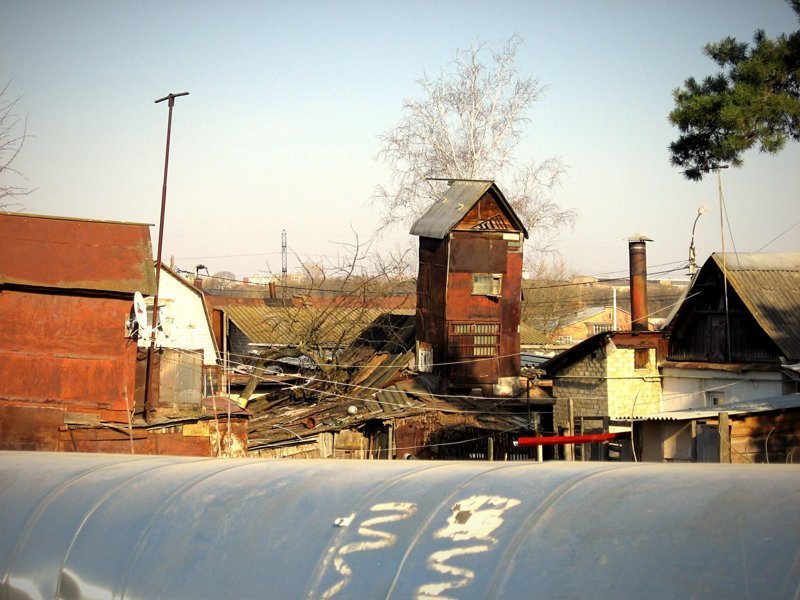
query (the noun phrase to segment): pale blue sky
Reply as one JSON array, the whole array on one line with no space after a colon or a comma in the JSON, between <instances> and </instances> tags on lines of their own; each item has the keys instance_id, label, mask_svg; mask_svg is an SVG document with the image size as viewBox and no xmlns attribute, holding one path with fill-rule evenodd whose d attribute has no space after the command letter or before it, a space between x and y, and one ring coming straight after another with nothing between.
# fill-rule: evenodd
<instances>
[{"instance_id":1,"label":"pale blue sky","mask_svg":"<svg viewBox=\"0 0 800 600\"><path fill-rule=\"evenodd\" d=\"M174 255L183 269L202 262L212 271L229 270L241 277L267 269L280 270L280 232L286 228L291 252L314 258L338 253L334 242L352 242L351 226L365 239L378 223L377 211L368 204L376 185L388 183L388 170L374 158L379 150L377 135L398 122L402 100L420 93L416 81L424 71L434 75L461 49L478 40L496 45L516 33L525 40L517 56L520 69L550 86L545 97L535 105L522 155L526 160L558 155L571 169L554 195L557 202L581 213L575 229L563 231L557 246L574 270L591 275L627 270L626 236L639 231L653 237L648 262L652 266L686 259L692 223L701 202L712 208L698 223L696 241L700 262L720 246L716 180L690 183L668 163L667 147L677 134L667 121L672 91L689 75L703 77L716 69L701 53L703 44L732 35L748 41L757 27L771 35L799 28L793 13L783 0L632 1L407 2L128 2L7 0L0 5L0 82L12 79L11 93L22 96L17 108L28 115L29 140L17 165L37 191L22 201L31 213L158 223L167 109L152 102L170 92L189 91L191 95L177 100L174 115L164 256ZM800 219L800 147L795 143L775 158L749 152L743 169L724 172L725 196L737 251L755 251ZM796 226L765 250L800 250L800 226ZM381 248L407 245L409 238L404 228L383 238Z\"/></svg>"}]
</instances>

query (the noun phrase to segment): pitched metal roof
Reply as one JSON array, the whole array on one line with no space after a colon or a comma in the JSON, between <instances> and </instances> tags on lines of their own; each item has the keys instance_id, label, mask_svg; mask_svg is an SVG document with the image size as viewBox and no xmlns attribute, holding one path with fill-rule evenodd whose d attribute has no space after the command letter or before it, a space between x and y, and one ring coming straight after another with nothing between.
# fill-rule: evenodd
<instances>
[{"instance_id":1,"label":"pitched metal roof","mask_svg":"<svg viewBox=\"0 0 800 600\"><path fill-rule=\"evenodd\" d=\"M522 321L519 326L520 339L520 343L522 346L543 345L551 344L552 342L545 334L535 329L526 323Z\"/></svg>"},{"instance_id":2,"label":"pitched metal roof","mask_svg":"<svg viewBox=\"0 0 800 600\"><path fill-rule=\"evenodd\" d=\"M713 253L710 259L721 271L724 267L727 273L728 282L738 295L761 327L776 344L787 359L800 359L800 252L786 253Z\"/></svg>"},{"instance_id":3,"label":"pitched metal roof","mask_svg":"<svg viewBox=\"0 0 800 600\"><path fill-rule=\"evenodd\" d=\"M634 417L634 420L648 420L669 421L715 418L722 412L732 415L749 414L763 412L800 408L800 394L795 393L783 396L718 405L718 406L667 411Z\"/></svg>"},{"instance_id":4,"label":"pitched metal roof","mask_svg":"<svg viewBox=\"0 0 800 600\"><path fill-rule=\"evenodd\" d=\"M0 279L5 284L62 289L112 292L153 294L155 290L155 275L148 224L68 218L15 213L0 213Z\"/></svg>"},{"instance_id":5,"label":"pitched metal roof","mask_svg":"<svg viewBox=\"0 0 800 600\"><path fill-rule=\"evenodd\" d=\"M483 180L454 180L442 198L431 205L428 209L412 226L410 233L416 236L443 239L457 223L461 221L467 213L487 191L492 190L497 201L506 211L516 227L528 238L528 232L514 211L501 191L493 181Z\"/></svg>"}]
</instances>

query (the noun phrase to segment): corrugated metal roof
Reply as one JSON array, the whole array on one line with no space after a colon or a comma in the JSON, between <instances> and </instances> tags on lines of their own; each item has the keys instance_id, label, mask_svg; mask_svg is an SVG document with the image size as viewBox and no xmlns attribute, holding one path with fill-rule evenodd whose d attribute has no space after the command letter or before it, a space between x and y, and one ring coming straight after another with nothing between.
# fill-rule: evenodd
<instances>
[{"instance_id":1,"label":"corrugated metal roof","mask_svg":"<svg viewBox=\"0 0 800 600\"><path fill-rule=\"evenodd\" d=\"M551 340L543 333L535 329L526 323L521 322L519 328L521 346L541 345L552 344Z\"/></svg>"},{"instance_id":2,"label":"corrugated metal roof","mask_svg":"<svg viewBox=\"0 0 800 600\"><path fill-rule=\"evenodd\" d=\"M504 207L518 228L528 236L526 229L500 190L493 181L483 180L454 180L440 201L434 202L429 208L412 226L410 233L416 236L443 239L485 193L492 189L499 204Z\"/></svg>"},{"instance_id":3,"label":"corrugated metal roof","mask_svg":"<svg viewBox=\"0 0 800 600\"><path fill-rule=\"evenodd\" d=\"M277 346L294 345L310 341L330 347L344 346L352 343L367 326L387 311L380 309L329 307L288 307L229 305L224 308L224 312L249 339L252 343ZM414 314L414 309L401 309L390 312L398 314Z\"/></svg>"},{"instance_id":4,"label":"corrugated metal roof","mask_svg":"<svg viewBox=\"0 0 800 600\"><path fill-rule=\"evenodd\" d=\"M642 421L646 420L671 421L716 418L719 414L724 412L733 415L747 414L800 408L800 394L792 394L784 396L739 402L709 407L667 411L634 417L632 419Z\"/></svg>"},{"instance_id":5,"label":"corrugated metal roof","mask_svg":"<svg viewBox=\"0 0 800 600\"><path fill-rule=\"evenodd\" d=\"M0 213L0 275L5 285L11 284L50 288L131 293L139 291L146 295L155 293L155 276L149 228L147 224L80 219L13 213Z\"/></svg>"},{"instance_id":6,"label":"corrugated metal roof","mask_svg":"<svg viewBox=\"0 0 800 600\"><path fill-rule=\"evenodd\" d=\"M775 343L787 359L800 359L800 252L788 253L714 253L711 258L719 268L723 269L723 259L729 283L740 297L758 323Z\"/></svg>"}]
</instances>

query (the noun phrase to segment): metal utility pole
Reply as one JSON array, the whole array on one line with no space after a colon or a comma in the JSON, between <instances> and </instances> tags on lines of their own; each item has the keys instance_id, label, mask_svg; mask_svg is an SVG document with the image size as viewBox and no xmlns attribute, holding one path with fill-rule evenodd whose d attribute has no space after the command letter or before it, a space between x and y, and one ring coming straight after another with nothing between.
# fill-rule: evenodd
<instances>
[{"instance_id":1,"label":"metal utility pole","mask_svg":"<svg viewBox=\"0 0 800 600\"><path fill-rule=\"evenodd\" d=\"M288 252L287 245L287 233L285 229L281 233L282 249L282 297L283 305L286 306L286 296L287 274L287 256Z\"/></svg>"},{"instance_id":2,"label":"metal utility pole","mask_svg":"<svg viewBox=\"0 0 800 600\"><path fill-rule=\"evenodd\" d=\"M144 405L146 421L151 421L154 411L151 394L152 371L157 329L159 322L159 291L162 260L162 251L167 191L167 184L171 131L172 111L176 97L189 95L188 91L169 95L154 101L158 103L168 100L168 118L164 172L160 214L160 218L156 265L156 287L153 304L150 344L148 350L145 383Z\"/></svg>"}]
</instances>

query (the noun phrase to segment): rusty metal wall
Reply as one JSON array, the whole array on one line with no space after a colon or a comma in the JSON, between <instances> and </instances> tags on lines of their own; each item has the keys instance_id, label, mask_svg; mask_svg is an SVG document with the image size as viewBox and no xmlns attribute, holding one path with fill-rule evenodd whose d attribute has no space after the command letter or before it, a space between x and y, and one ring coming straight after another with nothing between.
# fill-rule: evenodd
<instances>
[{"instance_id":1,"label":"rusty metal wall","mask_svg":"<svg viewBox=\"0 0 800 600\"><path fill-rule=\"evenodd\" d=\"M136 348L135 341L125 337L125 324L131 310L131 301L127 299L3 290L0 297L0 405L55 406L74 412L102 412L105 418L125 422L126 401L134 400Z\"/></svg>"},{"instance_id":2,"label":"rusty metal wall","mask_svg":"<svg viewBox=\"0 0 800 600\"><path fill-rule=\"evenodd\" d=\"M519 337L522 261L522 253L508 251L508 242L502 239L502 232L485 232L481 233L456 231L452 234L450 243L451 267L447 284L446 317L447 322L469 322L498 323L500 328L500 345L496 359L469 360L449 368L449 376L453 382L465 384L481 384L496 383L499 377L518 376L520 370ZM497 298L472 294L473 273L499 273L503 275L501 296ZM448 359L453 359L452 353L448 353Z\"/></svg>"},{"instance_id":3,"label":"rusty metal wall","mask_svg":"<svg viewBox=\"0 0 800 600\"><path fill-rule=\"evenodd\" d=\"M800 470L790 466L484 463L403 461L382 462L223 460L0 452L0 598L282 598L563 598L798 597L800 584Z\"/></svg>"},{"instance_id":4,"label":"rusty metal wall","mask_svg":"<svg viewBox=\"0 0 800 600\"><path fill-rule=\"evenodd\" d=\"M149 230L150 226L146 224L100 221L31 215L23 213L0 213L0 274L7 284L76 290L78 289L133 294L136 290L148 295L155 290L155 276Z\"/></svg>"}]
</instances>

